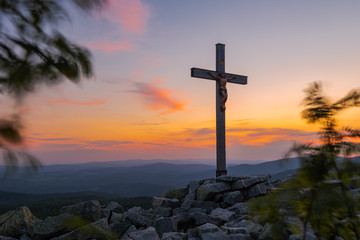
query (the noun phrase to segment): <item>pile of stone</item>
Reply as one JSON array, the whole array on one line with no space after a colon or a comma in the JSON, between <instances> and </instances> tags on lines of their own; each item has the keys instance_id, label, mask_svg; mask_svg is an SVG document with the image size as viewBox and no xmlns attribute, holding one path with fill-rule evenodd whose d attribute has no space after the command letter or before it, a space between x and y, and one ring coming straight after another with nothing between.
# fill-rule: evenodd
<instances>
[{"instance_id":1,"label":"pile of stone","mask_svg":"<svg viewBox=\"0 0 360 240\"><path fill-rule=\"evenodd\" d=\"M212 240L233 239L239 240L262 239L270 239L270 227L267 223L263 226L257 223L255 219L248 214L249 209L247 200L266 194L274 187L270 180L270 176L245 176L241 177L227 176L222 176L217 178L198 181L193 181L185 188L176 189L165 192L162 197L153 197L153 208L148 210L137 207L133 207L125 212L119 204L113 202L101 207L98 201L88 201L71 206L63 207L60 215L49 217L43 220L35 218L27 207L22 207L4 214L0 216L0 239L41 240L49 239L60 240L114 239L127 240ZM295 234L288 239L297 239Z\"/></svg>"}]
</instances>

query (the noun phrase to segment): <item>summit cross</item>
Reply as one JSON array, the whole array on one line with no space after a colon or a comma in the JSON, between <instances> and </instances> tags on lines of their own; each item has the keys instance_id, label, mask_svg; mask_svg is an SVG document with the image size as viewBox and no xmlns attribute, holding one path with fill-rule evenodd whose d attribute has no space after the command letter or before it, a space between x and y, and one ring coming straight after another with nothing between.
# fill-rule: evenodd
<instances>
[{"instance_id":1,"label":"summit cross","mask_svg":"<svg viewBox=\"0 0 360 240\"><path fill-rule=\"evenodd\" d=\"M228 95L226 85L227 82L245 85L247 82L247 76L231 74L225 72L225 45L220 43L216 44L216 71L214 71L196 68L191 68L191 77L201 78L216 81L216 128L217 162L216 177L227 174L226 165L226 159L225 130L225 104Z\"/></svg>"}]
</instances>

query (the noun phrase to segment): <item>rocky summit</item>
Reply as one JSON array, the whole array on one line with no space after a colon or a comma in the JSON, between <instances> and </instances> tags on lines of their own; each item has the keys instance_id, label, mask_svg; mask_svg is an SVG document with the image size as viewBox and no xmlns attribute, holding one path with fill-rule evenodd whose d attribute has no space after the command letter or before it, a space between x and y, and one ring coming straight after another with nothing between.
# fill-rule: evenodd
<instances>
[{"instance_id":1,"label":"rocky summit","mask_svg":"<svg viewBox=\"0 0 360 240\"><path fill-rule=\"evenodd\" d=\"M191 181L186 188L173 189L166 192L160 197L153 197L152 209L146 210L139 207L134 207L126 211L115 201L102 206L96 200L79 203L71 206L62 207L60 215L41 219L35 218L27 207L22 207L5 213L0 216L0 240L10 240L14 239L27 240L88 240L92 239L137 240L232 240L270 239L270 224L261 225L256 221L256 217L248 216L249 208L247 200L266 194L274 187L268 175L264 176L221 176L215 179L209 179L198 181ZM289 239L300 239L296 234L290 234ZM310 235L308 239L312 239Z\"/></svg>"}]
</instances>

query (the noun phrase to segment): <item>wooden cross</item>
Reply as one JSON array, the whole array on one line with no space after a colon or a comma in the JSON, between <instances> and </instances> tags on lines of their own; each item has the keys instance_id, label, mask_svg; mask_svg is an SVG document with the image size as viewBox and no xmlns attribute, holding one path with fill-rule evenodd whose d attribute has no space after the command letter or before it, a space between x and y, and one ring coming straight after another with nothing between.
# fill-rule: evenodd
<instances>
[{"instance_id":1,"label":"wooden cross","mask_svg":"<svg viewBox=\"0 0 360 240\"><path fill-rule=\"evenodd\" d=\"M216 80L216 133L217 155L217 165L216 176L227 175L226 164L225 137L225 114L224 99L226 102L227 96L227 92L226 87L222 86L220 82L225 80L230 83L243 84L243 85L247 84L247 76L237 75L233 74L225 73L225 45L220 43L216 44L216 71L214 71L196 68L191 68L191 77L201 78L206 79L212 80ZM224 95L226 91L226 99Z\"/></svg>"}]
</instances>

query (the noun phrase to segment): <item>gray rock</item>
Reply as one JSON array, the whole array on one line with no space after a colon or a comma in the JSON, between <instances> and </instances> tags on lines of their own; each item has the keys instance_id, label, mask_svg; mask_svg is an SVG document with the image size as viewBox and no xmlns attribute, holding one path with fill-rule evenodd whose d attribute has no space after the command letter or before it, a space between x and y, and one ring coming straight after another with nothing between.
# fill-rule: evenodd
<instances>
[{"instance_id":1,"label":"gray rock","mask_svg":"<svg viewBox=\"0 0 360 240\"><path fill-rule=\"evenodd\" d=\"M226 233L222 232L216 225L209 223L205 223L207 224L202 225L197 228L198 229L198 233L200 237L201 240L212 240L227 239L227 237Z\"/></svg>"},{"instance_id":2,"label":"gray rock","mask_svg":"<svg viewBox=\"0 0 360 240\"><path fill-rule=\"evenodd\" d=\"M230 192L224 193L223 203L224 202L230 205L235 205L233 204L239 203L244 201L244 197L241 191L232 191L234 192Z\"/></svg>"},{"instance_id":3,"label":"gray rock","mask_svg":"<svg viewBox=\"0 0 360 240\"><path fill-rule=\"evenodd\" d=\"M219 220L224 222L228 222L234 219L235 215L235 213L225 209L220 208L216 208L210 213L210 217L216 220Z\"/></svg>"},{"instance_id":4,"label":"gray rock","mask_svg":"<svg viewBox=\"0 0 360 240\"><path fill-rule=\"evenodd\" d=\"M172 221L169 217L161 217L159 218L154 220L153 225L153 226L156 230L157 233L161 235L161 234L174 231L175 230L174 225Z\"/></svg>"},{"instance_id":5,"label":"gray rock","mask_svg":"<svg viewBox=\"0 0 360 240\"><path fill-rule=\"evenodd\" d=\"M234 227L229 227L223 226L221 227L220 228L220 229L228 234L239 234L237 233L245 234L247 233L245 228L241 227L240 228Z\"/></svg>"},{"instance_id":6,"label":"gray rock","mask_svg":"<svg viewBox=\"0 0 360 240\"><path fill-rule=\"evenodd\" d=\"M25 234L21 236L19 240L33 240L26 234ZM11 240L10 238L9 240ZM1 238L0 237L0 239L1 239Z\"/></svg>"},{"instance_id":7,"label":"gray rock","mask_svg":"<svg viewBox=\"0 0 360 240\"><path fill-rule=\"evenodd\" d=\"M183 230L186 231L189 229L194 227L195 225L195 221L189 214L185 213L182 213L171 217L171 220L173 223L175 231L179 231Z\"/></svg>"},{"instance_id":8,"label":"gray rock","mask_svg":"<svg viewBox=\"0 0 360 240\"><path fill-rule=\"evenodd\" d=\"M162 196L166 198L175 199L182 200L188 195L189 191L189 189L187 188L179 188L170 190L164 192Z\"/></svg>"},{"instance_id":9,"label":"gray rock","mask_svg":"<svg viewBox=\"0 0 360 240\"><path fill-rule=\"evenodd\" d=\"M161 240L183 240L187 239L187 234L183 233L175 232L167 232L169 233L164 233L162 236Z\"/></svg>"},{"instance_id":10,"label":"gray rock","mask_svg":"<svg viewBox=\"0 0 360 240\"><path fill-rule=\"evenodd\" d=\"M166 207L175 208L180 207L181 204L179 200L177 199L173 199L161 197L153 197L152 201L152 205L154 209L158 207Z\"/></svg>"},{"instance_id":11,"label":"gray rock","mask_svg":"<svg viewBox=\"0 0 360 240\"><path fill-rule=\"evenodd\" d=\"M271 177L270 175L266 175L264 176L253 176L247 179L238 180L232 184L232 189L235 190L241 190L248 187L252 186L256 184L261 183L268 181Z\"/></svg>"},{"instance_id":12,"label":"gray rock","mask_svg":"<svg viewBox=\"0 0 360 240\"><path fill-rule=\"evenodd\" d=\"M223 225L226 227L245 228L247 234L256 235L258 236L263 229L264 228L260 225L248 220L238 219L234 220L227 223Z\"/></svg>"},{"instance_id":13,"label":"gray rock","mask_svg":"<svg viewBox=\"0 0 360 240\"><path fill-rule=\"evenodd\" d=\"M22 235L28 233L29 227L31 222L35 220L35 218L27 207L21 207L14 210L6 212L0 216L0 235L2 235L10 237L18 238Z\"/></svg>"},{"instance_id":14,"label":"gray rock","mask_svg":"<svg viewBox=\"0 0 360 240\"><path fill-rule=\"evenodd\" d=\"M227 240L252 240L252 237L250 235L246 234L236 233L238 234L230 234L227 236Z\"/></svg>"},{"instance_id":15,"label":"gray rock","mask_svg":"<svg viewBox=\"0 0 360 240\"><path fill-rule=\"evenodd\" d=\"M187 205L189 201L197 199L196 198L196 194L197 188L198 188L200 184L199 181L190 181L190 184L188 186L189 191L187 196L185 197L182 205L180 206L183 207Z\"/></svg>"},{"instance_id":16,"label":"gray rock","mask_svg":"<svg viewBox=\"0 0 360 240\"><path fill-rule=\"evenodd\" d=\"M123 221L123 214L115 213L113 213L112 212L111 217L110 219L106 218L109 220L109 224L115 223Z\"/></svg>"},{"instance_id":17,"label":"gray rock","mask_svg":"<svg viewBox=\"0 0 360 240\"><path fill-rule=\"evenodd\" d=\"M272 240L273 238L271 236L271 225L268 223L266 223L263 228L263 229L259 235L259 240Z\"/></svg>"},{"instance_id":18,"label":"gray rock","mask_svg":"<svg viewBox=\"0 0 360 240\"><path fill-rule=\"evenodd\" d=\"M34 238L39 239L45 239L43 240L49 239L53 237L61 235L76 229L76 226L70 222L74 217L74 216L67 213L65 213L57 216L49 217L44 220L40 220L40 219L35 220L30 224L29 231L30 235Z\"/></svg>"},{"instance_id":19,"label":"gray rock","mask_svg":"<svg viewBox=\"0 0 360 240\"><path fill-rule=\"evenodd\" d=\"M165 217L170 217L172 213L172 208L168 207L157 207L156 209L155 207L154 213L155 215Z\"/></svg>"},{"instance_id":20,"label":"gray rock","mask_svg":"<svg viewBox=\"0 0 360 240\"><path fill-rule=\"evenodd\" d=\"M205 202L193 200L191 200L186 203L188 204L181 206L184 207L185 209L200 208L205 209L207 214L208 213L209 213L216 208L220 206L218 205L220 204L208 201Z\"/></svg>"},{"instance_id":21,"label":"gray rock","mask_svg":"<svg viewBox=\"0 0 360 240\"><path fill-rule=\"evenodd\" d=\"M109 218L110 214L115 213L123 213L124 211L123 207L119 204L116 202L111 202L107 204L106 205L101 207L101 211L102 217Z\"/></svg>"},{"instance_id":22,"label":"gray rock","mask_svg":"<svg viewBox=\"0 0 360 240\"><path fill-rule=\"evenodd\" d=\"M200 239L198 233L199 232L195 229L190 229L187 231L187 235L188 239L194 239L192 240L199 239Z\"/></svg>"},{"instance_id":23,"label":"gray rock","mask_svg":"<svg viewBox=\"0 0 360 240\"><path fill-rule=\"evenodd\" d=\"M226 209L233 212L234 212L238 215L244 215L248 213L250 209L247 202L242 202L244 203L239 203L235 204L232 206Z\"/></svg>"},{"instance_id":24,"label":"gray rock","mask_svg":"<svg viewBox=\"0 0 360 240\"><path fill-rule=\"evenodd\" d=\"M177 215L188 211L190 209L186 209L182 207L178 208L176 208L172 210L172 215Z\"/></svg>"},{"instance_id":25,"label":"gray rock","mask_svg":"<svg viewBox=\"0 0 360 240\"><path fill-rule=\"evenodd\" d=\"M128 235L130 239L139 240L159 240L159 238L154 228L153 227L149 227L143 230L134 231L129 233Z\"/></svg>"},{"instance_id":26,"label":"gray rock","mask_svg":"<svg viewBox=\"0 0 360 240\"><path fill-rule=\"evenodd\" d=\"M260 196L267 194L269 190L273 189L274 187L271 183L267 182L263 183L260 183L253 186L249 188L245 195L246 195L248 199L249 199Z\"/></svg>"},{"instance_id":27,"label":"gray rock","mask_svg":"<svg viewBox=\"0 0 360 240\"><path fill-rule=\"evenodd\" d=\"M302 235L300 234L294 234L290 235L288 240L302 240ZM310 233L306 233L306 240L317 240L317 238L314 234Z\"/></svg>"},{"instance_id":28,"label":"gray rock","mask_svg":"<svg viewBox=\"0 0 360 240\"><path fill-rule=\"evenodd\" d=\"M199 226L204 224L208 222L210 222L211 219L210 216L202 212L196 211L195 212L191 212L191 214L189 211L190 216L194 219L195 223L195 226Z\"/></svg>"},{"instance_id":29,"label":"gray rock","mask_svg":"<svg viewBox=\"0 0 360 240\"><path fill-rule=\"evenodd\" d=\"M197 190L197 200L202 201L212 200L217 194L227 191L231 189L231 185L228 183L224 182L220 182L218 183L214 183L204 184L200 186Z\"/></svg>"},{"instance_id":30,"label":"gray rock","mask_svg":"<svg viewBox=\"0 0 360 240\"><path fill-rule=\"evenodd\" d=\"M109 226L112 232L119 236L121 236L128 230L131 225L131 222L128 220L123 220L121 221L117 221L110 224Z\"/></svg>"},{"instance_id":31,"label":"gray rock","mask_svg":"<svg viewBox=\"0 0 360 240\"><path fill-rule=\"evenodd\" d=\"M223 175L216 178L217 181L227 182L231 183L236 181L250 178L250 176L235 176L227 175Z\"/></svg>"},{"instance_id":32,"label":"gray rock","mask_svg":"<svg viewBox=\"0 0 360 240\"><path fill-rule=\"evenodd\" d=\"M70 206L66 206L61 208L60 212L63 213L67 213L72 215L79 216L87 220L92 221L96 221L100 219L101 217L101 210L99 202L94 200L83 202Z\"/></svg>"},{"instance_id":33,"label":"gray rock","mask_svg":"<svg viewBox=\"0 0 360 240\"><path fill-rule=\"evenodd\" d=\"M132 211L128 212L130 211L124 213L124 217L130 220L132 224L136 226L137 227L147 227L151 225L151 220L144 216L133 212Z\"/></svg>"},{"instance_id":34,"label":"gray rock","mask_svg":"<svg viewBox=\"0 0 360 240\"><path fill-rule=\"evenodd\" d=\"M134 240L130 238L129 235L130 234L135 231L137 231L136 227L133 225L131 225L125 232L121 237L120 240Z\"/></svg>"}]
</instances>

